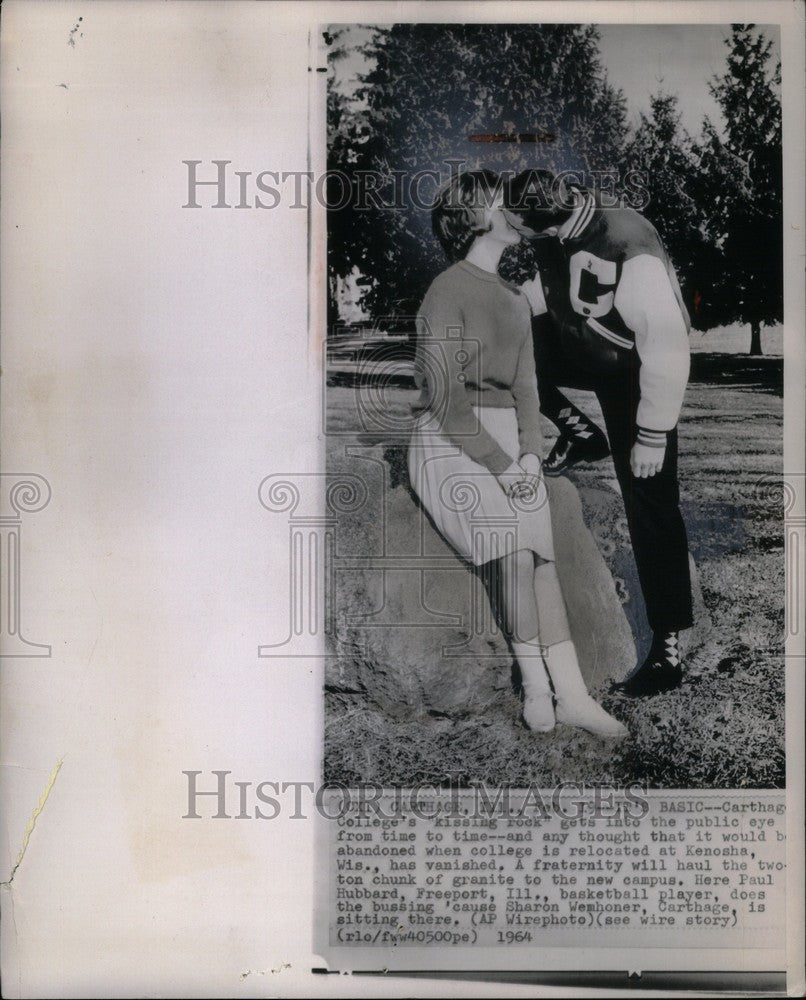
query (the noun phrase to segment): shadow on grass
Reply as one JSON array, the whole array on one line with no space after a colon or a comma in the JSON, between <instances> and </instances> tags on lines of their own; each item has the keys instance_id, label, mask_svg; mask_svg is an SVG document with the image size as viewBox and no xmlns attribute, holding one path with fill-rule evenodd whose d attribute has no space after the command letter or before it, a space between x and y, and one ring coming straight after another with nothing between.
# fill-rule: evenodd
<instances>
[{"instance_id":1,"label":"shadow on grass","mask_svg":"<svg viewBox=\"0 0 806 1000\"><path fill-rule=\"evenodd\" d=\"M704 384L783 396L783 358L721 353L696 353L691 356L690 384Z\"/></svg>"},{"instance_id":2,"label":"shadow on grass","mask_svg":"<svg viewBox=\"0 0 806 1000\"><path fill-rule=\"evenodd\" d=\"M380 368L376 370L357 368L355 370L347 369L329 368L327 374L327 387L366 388L383 387L390 388L415 389L415 384L413 375L403 372Z\"/></svg>"},{"instance_id":3,"label":"shadow on grass","mask_svg":"<svg viewBox=\"0 0 806 1000\"><path fill-rule=\"evenodd\" d=\"M692 353L689 383L735 388L740 390L758 392L779 396L783 396L783 358L779 356L755 356L715 352L711 353ZM406 371L410 358L395 358L396 363L402 363L399 369L382 365L359 367L353 370L340 370L337 366L328 370L327 385L354 388L380 386L415 389L413 375Z\"/></svg>"}]
</instances>

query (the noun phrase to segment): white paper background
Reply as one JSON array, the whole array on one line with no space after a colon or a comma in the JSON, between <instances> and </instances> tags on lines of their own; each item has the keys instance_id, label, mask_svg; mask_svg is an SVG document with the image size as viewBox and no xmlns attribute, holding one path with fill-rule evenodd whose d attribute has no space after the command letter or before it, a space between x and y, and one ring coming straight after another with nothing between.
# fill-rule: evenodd
<instances>
[{"instance_id":1,"label":"white paper background","mask_svg":"<svg viewBox=\"0 0 806 1000\"><path fill-rule=\"evenodd\" d=\"M10 0L2 8L2 172L3 470L44 475L54 492L45 510L22 517L22 624L27 639L52 644L52 657L3 660L3 872L11 872L27 822L58 760L64 763L3 901L4 995L388 995L490 995L490 986L312 976L313 824L300 821L181 820L186 804L184 770L232 769L232 780L317 780L322 720L319 666L312 660L258 660L257 646L281 636L287 609L287 535L257 502L257 487L266 474L320 469L318 352L307 331L307 219L304 210L186 210L186 160L231 159L233 170L305 170L308 144L308 30L328 21L502 17L501 6L368 4L68 3ZM507 18L591 19L591 11L569 3L561 9L506 5ZM593 18L653 16L653 9L599 5ZM740 20L740 4L730 4L711 19ZM510 987L511 993L535 995L535 987Z\"/></svg>"}]
</instances>

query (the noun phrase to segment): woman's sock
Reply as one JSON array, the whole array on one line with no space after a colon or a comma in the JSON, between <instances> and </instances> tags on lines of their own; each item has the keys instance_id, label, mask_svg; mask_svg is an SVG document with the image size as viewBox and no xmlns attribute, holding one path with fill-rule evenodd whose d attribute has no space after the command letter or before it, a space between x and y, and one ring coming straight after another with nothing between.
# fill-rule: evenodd
<instances>
[{"instance_id":1,"label":"woman's sock","mask_svg":"<svg viewBox=\"0 0 806 1000\"><path fill-rule=\"evenodd\" d=\"M529 642L512 642L512 649L520 668L524 693L523 717L528 728L534 731L547 732L554 728L555 718L551 688L543 656L543 648L535 639Z\"/></svg>"}]
</instances>

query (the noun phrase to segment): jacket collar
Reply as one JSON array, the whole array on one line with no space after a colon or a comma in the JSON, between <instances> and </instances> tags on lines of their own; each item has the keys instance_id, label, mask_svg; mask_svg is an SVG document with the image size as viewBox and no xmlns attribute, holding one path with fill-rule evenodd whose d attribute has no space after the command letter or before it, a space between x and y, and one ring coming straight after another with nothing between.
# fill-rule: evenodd
<instances>
[{"instance_id":1,"label":"jacket collar","mask_svg":"<svg viewBox=\"0 0 806 1000\"><path fill-rule=\"evenodd\" d=\"M593 196L588 190L577 188L578 192L582 197L580 202L574 210L571 216L563 225L558 233L558 237L562 243L579 238L589 225L596 210L596 204Z\"/></svg>"}]
</instances>

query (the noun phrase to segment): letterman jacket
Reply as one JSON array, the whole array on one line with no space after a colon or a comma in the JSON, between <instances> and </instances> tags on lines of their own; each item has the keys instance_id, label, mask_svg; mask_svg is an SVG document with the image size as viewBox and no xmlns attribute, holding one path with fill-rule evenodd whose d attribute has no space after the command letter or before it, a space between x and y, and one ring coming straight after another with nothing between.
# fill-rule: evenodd
<instances>
[{"instance_id":1,"label":"letterman jacket","mask_svg":"<svg viewBox=\"0 0 806 1000\"><path fill-rule=\"evenodd\" d=\"M676 427L689 374L689 315L683 303L678 280L658 234L650 222L631 208L603 209L597 206L591 193L581 189L584 200L560 232L562 254L552 255L559 264L563 293L559 299L545 291L550 313L559 306L565 314L560 320L582 322L612 344L638 354L640 396L637 413L638 442L661 447L666 444L666 433Z\"/></svg>"}]
</instances>

